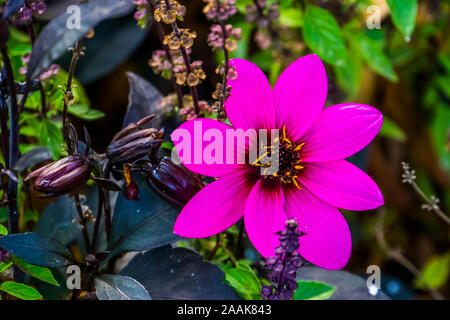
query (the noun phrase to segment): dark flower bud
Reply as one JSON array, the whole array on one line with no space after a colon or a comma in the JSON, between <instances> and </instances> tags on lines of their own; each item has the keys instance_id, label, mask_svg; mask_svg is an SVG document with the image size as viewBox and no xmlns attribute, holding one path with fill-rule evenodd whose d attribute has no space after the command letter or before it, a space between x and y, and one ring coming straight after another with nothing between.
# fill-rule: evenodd
<instances>
[{"instance_id":1,"label":"dark flower bud","mask_svg":"<svg viewBox=\"0 0 450 320\"><path fill-rule=\"evenodd\" d=\"M151 151L158 148L161 144L162 132L154 128L147 129L143 129L130 133L129 132L119 136L111 142L107 149L107 156L113 164L119 164L128 162L132 162L146 155Z\"/></svg>"},{"instance_id":2,"label":"dark flower bud","mask_svg":"<svg viewBox=\"0 0 450 320\"><path fill-rule=\"evenodd\" d=\"M139 189L133 178L129 165L125 165L123 166L125 181L125 187L123 191L124 196L129 200L138 200Z\"/></svg>"},{"instance_id":3,"label":"dark flower bud","mask_svg":"<svg viewBox=\"0 0 450 320\"><path fill-rule=\"evenodd\" d=\"M148 183L160 196L177 205L183 206L203 187L203 183L196 174L181 166L177 165L168 157L165 157L160 160L158 164L153 167L148 177Z\"/></svg>"},{"instance_id":4,"label":"dark flower bud","mask_svg":"<svg viewBox=\"0 0 450 320\"><path fill-rule=\"evenodd\" d=\"M25 179L26 181L32 178L36 178L33 185L36 191L44 193L48 196L59 195L66 193L74 189L88 180L92 169L89 163L85 160L78 156L69 156L44 166L29 174Z\"/></svg>"}]
</instances>

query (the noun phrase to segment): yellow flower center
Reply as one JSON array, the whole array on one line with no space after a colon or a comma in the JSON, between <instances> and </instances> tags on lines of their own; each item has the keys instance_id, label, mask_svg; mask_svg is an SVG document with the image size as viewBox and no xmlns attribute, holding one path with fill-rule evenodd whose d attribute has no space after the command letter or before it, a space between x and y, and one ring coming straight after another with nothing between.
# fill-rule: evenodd
<instances>
[{"instance_id":1,"label":"yellow flower center","mask_svg":"<svg viewBox=\"0 0 450 320\"><path fill-rule=\"evenodd\" d=\"M301 189L298 178L299 172L305 167L302 165L301 154L301 150L305 143L298 144L290 140L286 135L286 130L283 124L282 135L281 140L279 137L272 139L273 143L269 146L265 147L267 151L251 164L254 166L259 167L263 167L267 168L263 170L264 178L271 180L278 180L284 184L289 184L293 183L297 188ZM274 142L276 144L278 139L280 139L278 146L278 157L272 157L274 150ZM267 174L269 169L275 166L279 168L275 173ZM272 163L267 159L271 159L274 158L274 161L278 161L278 163Z\"/></svg>"}]
</instances>

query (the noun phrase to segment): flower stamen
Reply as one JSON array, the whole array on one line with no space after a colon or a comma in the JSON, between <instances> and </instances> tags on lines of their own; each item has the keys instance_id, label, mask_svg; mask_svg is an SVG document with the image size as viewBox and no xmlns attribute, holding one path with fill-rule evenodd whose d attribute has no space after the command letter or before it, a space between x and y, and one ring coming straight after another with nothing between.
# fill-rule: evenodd
<instances>
[{"instance_id":1,"label":"flower stamen","mask_svg":"<svg viewBox=\"0 0 450 320\"><path fill-rule=\"evenodd\" d=\"M281 137L276 137L272 139L272 144L269 146L261 146L267 151L258 158L251 164L254 166L267 168L262 171L265 179L281 181L284 184L289 184L293 183L296 187L300 189L299 171L304 169L301 158L301 150L305 143L298 144L290 140L287 135L285 125L283 125ZM273 164L277 165L275 173L269 174L270 170L274 171ZM275 150L275 143L279 141L277 150ZM279 157L271 157L276 154ZM268 160L269 156L271 161L267 161Z\"/></svg>"}]
</instances>

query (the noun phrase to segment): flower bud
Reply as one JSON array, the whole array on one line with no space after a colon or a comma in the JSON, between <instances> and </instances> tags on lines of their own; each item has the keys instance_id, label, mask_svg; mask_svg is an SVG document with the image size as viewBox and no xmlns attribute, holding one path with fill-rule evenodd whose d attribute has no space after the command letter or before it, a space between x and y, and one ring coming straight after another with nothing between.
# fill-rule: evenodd
<instances>
[{"instance_id":1,"label":"flower bud","mask_svg":"<svg viewBox=\"0 0 450 320\"><path fill-rule=\"evenodd\" d=\"M125 180L125 187L123 191L124 196L129 200L139 200L138 196L139 192L139 189L133 178L133 176L129 165L125 164L123 167L124 174Z\"/></svg>"},{"instance_id":2,"label":"flower bud","mask_svg":"<svg viewBox=\"0 0 450 320\"><path fill-rule=\"evenodd\" d=\"M132 162L148 154L151 150L160 146L162 134L163 133L151 127L150 129L142 129L132 133L127 134L113 141L107 148L107 157L111 160L113 164L117 164L129 162Z\"/></svg>"},{"instance_id":3,"label":"flower bud","mask_svg":"<svg viewBox=\"0 0 450 320\"><path fill-rule=\"evenodd\" d=\"M25 179L26 181L32 178L36 178L33 185L36 191L44 193L49 196L56 195L60 195L69 192L85 182L89 179L92 168L85 160L77 156L69 156L44 166L29 174Z\"/></svg>"},{"instance_id":4,"label":"flower bud","mask_svg":"<svg viewBox=\"0 0 450 320\"><path fill-rule=\"evenodd\" d=\"M184 206L203 186L203 184L197 175L181 166L177 165L168 157L165 157L160 160L158 164L154 166L148 177L148 182L155 192L157 192L160 196L177 205Z\"/></svg>"}]
</instances>

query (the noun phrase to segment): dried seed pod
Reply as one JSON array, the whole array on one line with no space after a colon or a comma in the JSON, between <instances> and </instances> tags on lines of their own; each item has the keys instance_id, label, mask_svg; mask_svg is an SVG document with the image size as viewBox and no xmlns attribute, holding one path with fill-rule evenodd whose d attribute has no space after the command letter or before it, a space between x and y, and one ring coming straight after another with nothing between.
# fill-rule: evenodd
<instances>
[{"instance_id":1,"label":"dried seed pod","mask_svg":"<svg viewBox=\"0 0 450 320\"><path fill-rule=\"evenodd\" d=\"M179 165L175 165L169 157L163 157L152 169L148 176L147 180L152 189L165 199L179 206L183 206L203 187L203 183L196 174Z\"/></svg>"},{"instance_id":2,"label":"dried seed pod","mask_svg":"<svg viewBox=\"0 0 450 320\"><path fill-rule=\"evenodd\" d=\"M163 133L155 128L144 129L140 128L155 117L153 115L145 117L136 123L130 123L129 125L114 136L113 140L108 147L106 154L113 164L123 164L128 162L132 162L143 157L159 147L162 141L161 140Z\"/></svg>"},{"instance_id":3,"label":"dried seed pod","mask_svg":"<svg viewBox=\"0 0 450 320\"><path fill-rule=\"evenodd\" d=\"M44 193L48 196L60 195L71 191L87 181L89 179L92 168L90 164L84 159L78 156L69 156L46 165L29 174L25 179L25 181L35 178L33 186L36 191Z\"/></svg>"},{"instance_id":4,"label":"dried seed pod","mask_svg":"<svg viewBox=\"0 0 450 320\"><path fill-rule=\"evenodd\" d=\"M144 129L127 135L111 143L107 149L107 157L111 160L113 164L120 163L132 162L148 154L153 148L160 148L162 133L156 129L152 128L150 129Z\"/></svg>"}]
</instances>

